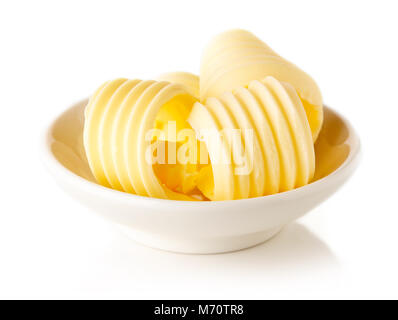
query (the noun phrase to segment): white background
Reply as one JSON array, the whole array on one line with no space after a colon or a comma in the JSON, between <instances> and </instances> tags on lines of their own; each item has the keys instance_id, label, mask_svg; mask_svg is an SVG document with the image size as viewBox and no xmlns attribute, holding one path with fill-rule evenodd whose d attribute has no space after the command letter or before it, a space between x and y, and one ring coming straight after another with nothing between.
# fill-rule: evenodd
<instances>
[{"instance_id":1,"label":"white background","mask_svg":"<svg viewBox=\"0 0 398 320\"><path fill-rule=\"evenodd\" d=\"M0 1L0 165L0 298L398 298L398 209L397 205L398 53L398 9L396 1L214 1L23 1ZM166 253L137 245L115 231L103 220L65 195L48 175L40 161L39 150L40 134L48 122L75 101L87 96L104 81L116 77L151 78L162 72L180 70L198 72L201 51L211 37L229 28L245 28L258 35L279 53L312 75L321 87L325 102L351 120L361 137L363 148L363 159L357 172L342 190L303 219L291 225L270 242L243 252L210 256L194 256Z\"/></svg>"}]
</instances>

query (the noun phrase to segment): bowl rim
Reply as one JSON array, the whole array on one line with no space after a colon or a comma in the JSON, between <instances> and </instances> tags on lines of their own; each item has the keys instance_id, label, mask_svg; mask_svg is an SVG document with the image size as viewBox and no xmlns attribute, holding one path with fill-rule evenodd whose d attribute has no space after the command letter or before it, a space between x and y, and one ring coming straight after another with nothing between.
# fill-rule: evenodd
<instances>
[{"instance_id":1,"label":"bowl rim","mask_svg":"<svg viewBox=\"0 0 398 320\"><path fill-rule=\"evenodd\" d=\"M344 122L348 129L349 135L347 139L352 141L351 145L350 152L345 161L334 171L328 175L318 180L292 190L287 191L265 196L245 199L212 201L191 201L177 200L154 198L132 194L108 188L84 178L69 170L58 161L51 150L51 143L54 141L52 137L53 128L58 120L71 109L87 101L87 99L81 99L71 105L50 122L44 129L41 135L40 151L42 160L47 169L55 176L59 176L71 184L78 184L81 189L88 193L94 194L102 198L109 198L129 204L148 206L154 206L158 205L175 207L176 205L193 207L210 207L227 208L239 204L253 205L281 201L287 198L298 198L313 192L316 189L322 188L343 176L348 175L353 172L359 162L361 154L361 143L357 132L348 120L338 112L326 105L323 107L329 110L337 116Z\"/></svg>"}]
</instances>

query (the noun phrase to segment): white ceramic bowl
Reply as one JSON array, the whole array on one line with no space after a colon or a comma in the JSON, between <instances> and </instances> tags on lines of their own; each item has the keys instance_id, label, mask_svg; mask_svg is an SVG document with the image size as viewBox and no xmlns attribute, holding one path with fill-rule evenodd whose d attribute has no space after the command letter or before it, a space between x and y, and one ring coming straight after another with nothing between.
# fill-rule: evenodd
<instances>
[{"instance_id":1,"label":"white ceramic bowl","mask_svg":"<svg viewBox=\"0 0 398 320\"><path fill-rule=\"evenodd\" d=\"M189 202L157 199L138 196L112 190L97 184L89 169L83 148L82 135L84 121L83 114L87 99L71 107L56 119L47 130L43 142L43 157L47 167L61 187L71 196L115 224L133 239L148 246L176 252L203 254L228 252L243 249L262 243L275 235L287 224L304 215L334 193L353 173L358 163L360 146L358 137L348 121L325 106L325 123L315 146L317 167L314 182L306 186L290 191L274 195L251 199L213 202Z\"/></svg>"}]
</instances>

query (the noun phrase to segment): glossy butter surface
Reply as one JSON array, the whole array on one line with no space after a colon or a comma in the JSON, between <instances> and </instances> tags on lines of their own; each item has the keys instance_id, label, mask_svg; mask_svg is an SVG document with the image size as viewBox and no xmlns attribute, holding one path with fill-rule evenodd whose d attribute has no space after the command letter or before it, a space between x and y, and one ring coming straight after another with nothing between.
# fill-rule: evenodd
<instances>
[{"instance_id":1,"label":"glossy butter surface","mask_svg":"<svg viewBox=\"0 0 398 320\"><path fill-rule=\"evenodd\" d=\"M209 97L217 97L225 92L233 90L239 87L247 87L252 80L263 80L266 76L271 76L282 82L286 82L292 85L298 93L302 101L309 119L312 132L313 140L315 141L321 128L323 119L323 105L321 93L317 85L313 79L303 71L293 64L280 56L267 45L250 32L243 30L232 30L223 33L215 37L210 43L205 50L202 58L200 74L200 97L203 102Z\"/></svg>"},{"instance_id":2,"label":"glossy butter surface","mask_svg":"<svg viewBox=\"0 0 398 320\"><path fill-rule=\"evenodd\" d=\"M248 174L238 174L239 166L232 161L228 164L217 164L220 150L218 146L212 147L212 136L205 140L212 164L211 169L206 167L200 172L198 187L208 199L215 200L228 200L262 196L290 190L307 184L312 180L315 170L315 156L311 133L303 105L295 91L289 84L280 82L271 77L266 77L263 82L252 81L247 88L240 87L233 93L226 92L218 98L209 98L205 105L200 103L195 104L188 120L192 127L198 132L205 130L244 129L253 132L253 153L246 153L246 163L251 163L252 169ZM224 154L228 154L233 147L229 145L230 141L225 140L220 149Z\"/></svg>"},{"instance_id":3,"label":"glossy butter surface","mask_svg":"<svg viewBox=\"0 0 398 320\"><path fill-rule=\"evenodd\" d=\"M306 185L313 180L319 161L315 159L314 143L317 139L323 123L323 107L321 93L313 79L294 65L280 56L262 41L249 32L242 30L233 30L221 34L212 40L204 52L199 76L185 72L174 72L163 74L155 80L142 81L122 78L108 81L100 86L91 97L85 109L84 116L83 144L88 164L94 177L101 185L121 191L156 198L180 200L226 200L252 198L286 191ZM193 158L187 163L169 161L178 150L185 147L187 139L192 139L196 148ZM157 153L161 145L167 147L166 163L149 163L147 159L148 149L152 156ZM240 131L240 136L225 138L224 131ZM221 138L201 134L205 130L218 132ZM179 134L188 131L194 132L190 135ZM231 160L220 162L220 158Z\"/></svg>"},{"instance_id":4,"label":"glossy butter surface","mask_svg":"<svg viewBox=\"0 0 398 320\"><path fill-rule=\"evenodd\" d=\"M151 164L146 161L145 154L152 141L145 135L163 120L157 118L158 114L178 114L182 112L173 110L173 105L177 108L182 105L188 107L196 101L186 92L182 86L165 82L117 79L102 85L90 99L85 111L84 144L89 165L94 176L100 184L122 191L157 198L181 200L193 200L192 198L181 193L177 193L170 189L158 179ZM163 107L167 108L165 112L160 112ZM175 103L168 105L171 101Z\"/></svg>"}]
</instances>

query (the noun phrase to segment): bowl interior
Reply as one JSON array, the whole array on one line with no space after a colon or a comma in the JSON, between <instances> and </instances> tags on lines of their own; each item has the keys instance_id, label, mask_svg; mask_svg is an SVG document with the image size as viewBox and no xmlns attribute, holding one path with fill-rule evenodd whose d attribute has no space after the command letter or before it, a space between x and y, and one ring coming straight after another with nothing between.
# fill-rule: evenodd
<instances>
[{"instance_id":1,"label":"bowl interior","mask_svg":"<svg viewBox=\"0 0 398 320\"><path fill-rule=\"evenodd\" d=\"M53 124L49 131L50 141L49 147L53 156L67 169L79 176L94 183L97 183L90 170L85 153L83 143L84 109L87 103L87 99L76 104L64 112ZM357 142L349 125L344 119L330 108L324 107L324 124L315 145L316 161L316 170L313 182L322 178L330 174L340 167L348 158L350 154Z\"/></svg>"}]
</instances>

